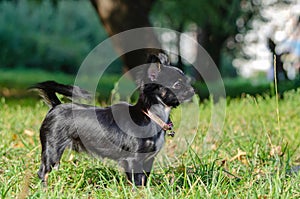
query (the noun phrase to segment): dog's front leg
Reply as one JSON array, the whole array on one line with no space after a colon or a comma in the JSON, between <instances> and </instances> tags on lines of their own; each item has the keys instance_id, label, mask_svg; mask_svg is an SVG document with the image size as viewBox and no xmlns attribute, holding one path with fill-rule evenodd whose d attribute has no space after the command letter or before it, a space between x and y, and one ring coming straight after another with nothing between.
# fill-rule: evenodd
<instances>
[{"instance_id":1,"label":"dog's front leg","mask_svg":"<svg viewBox=\"0 0 300 199\"><path fill-rule=\"evenodd\" d=\"M126 165L124 168L128 179L130 183L134 183L137 186L146 186L149 175L150 175L154 159L155 158L150 158L149 160L145 161L144 159L140 159L128 160Z\"/></svg>"}]
</instances>

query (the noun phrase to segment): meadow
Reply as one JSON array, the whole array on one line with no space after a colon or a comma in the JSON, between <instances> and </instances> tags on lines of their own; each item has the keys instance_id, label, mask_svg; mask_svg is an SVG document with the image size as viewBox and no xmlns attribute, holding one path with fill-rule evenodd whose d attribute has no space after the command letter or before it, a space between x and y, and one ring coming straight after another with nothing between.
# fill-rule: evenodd
<instances>
[{"instance_id":1,"label":"meadow","mask_svg":"<svg viewBox=\"0 0 300 199\"><path fill-rule=\"evenodd\" d=\"M156 162L148 186L141 188L134 188L128 184L124 174L113 162L105 160L101 161L93 157L68 150L64 153L59 171L51 172L49 178L49 185L47 189L43 188L36 174L40 163L39 127L49 108L38 98L23 98L1 97L0 102L0 198L300 198L300 174L294 171L300 163L300 126L300 104L299 100L300 92L293 90L285 93L281 99L267 95L254 97L246 95L241 98L226 100L226 114L222 130L218 132L217 136L207 139L208 130L216 122L211 119L213 109L219 105L208 99L198 104L199 110L195 110L194 103L186 103L172 112L172 119L175 125L176 134L174 138L166 137L165 149L161 153ZM186 144L184 139L178 139L192 137L193 143ZM30 79L29 83L40 79ZM43 75L38 76L42 81ZM193 98L194 102L199 99ZM59 74L55 79L60 78ZM197 117L197 122L193 121Z\"/></svg>"}]
</instances>

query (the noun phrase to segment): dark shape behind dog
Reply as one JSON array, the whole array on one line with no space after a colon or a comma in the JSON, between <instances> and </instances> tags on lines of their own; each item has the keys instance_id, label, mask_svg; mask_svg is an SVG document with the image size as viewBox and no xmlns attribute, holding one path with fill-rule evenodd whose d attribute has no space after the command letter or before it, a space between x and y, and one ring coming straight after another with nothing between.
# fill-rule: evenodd
<instances>
[{"instance_id":1,"label":"dark shape behind dog","mask_svg":"<svg viewBox=\"0 0 300 199\"><path fill-rule=\"evenodd\" d=\"M74 150L87 152L102 157L106 157L117 161L124 169L129 180L138 186L145 185L149 176L155 156L161 149L164 143L165 131L145 114L150 111L166 123L169 119L170 109L177 106L184 101L189 99L193 96L194 91L184 74L178 69L169 65L166 54L150 55L148 66L140 74L140 95L138 101L134 106L126 103L120 103L104 108L75 103L68 103L62 104L54 93L59 93L71 97L89 97L88 93L78 87L64 85L51 81L39 83L32 87L40 90L42 95L51 107L42 124L40 130L40 139L42 146L41 164L38 174L44 184L47 185L48 173L54 168L58 168L61 157L66 147L70 144Z\"/></svg>"}]
</instances>

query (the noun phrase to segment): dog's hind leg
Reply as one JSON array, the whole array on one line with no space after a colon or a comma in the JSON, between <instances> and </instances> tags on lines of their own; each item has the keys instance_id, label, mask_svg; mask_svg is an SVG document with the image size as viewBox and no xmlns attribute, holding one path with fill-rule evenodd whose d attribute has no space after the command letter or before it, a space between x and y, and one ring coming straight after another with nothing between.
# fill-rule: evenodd
<instances>
[{"instance_id":1,"label":"dog's hind leg","mask_svg":"<svg viewBox=\"0 0 300 199\"><path fill-rule=\"evenodd\" d=\"M41 163L40 168L38 172L38 175L44 185L47 185L47 181L48 175L51 171L53 169L58 169L60 160L64 151L66 147L71 141L67 136L62 136L64 135L56 136L59 134L49 131L42 131L41 129L40 136L42 147Z\"/></svg>"}]
</instances>

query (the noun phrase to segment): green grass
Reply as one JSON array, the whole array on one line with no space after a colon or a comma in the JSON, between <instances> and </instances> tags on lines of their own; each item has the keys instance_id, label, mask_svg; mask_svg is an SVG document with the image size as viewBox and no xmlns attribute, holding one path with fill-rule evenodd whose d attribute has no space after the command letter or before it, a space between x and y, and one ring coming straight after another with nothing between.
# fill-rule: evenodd
<instances>
[{"instance_id":1,"label":"green grass","mask_svg":"<svg viewBox=\"0 0 300 199\"><path fill-rule=\"evenodd\" d=\"M177 129L179 124L183 125L182 130L176 132L175 138L168 138L163 155L170 158L160 158L155 162L153 174L150 179L150 184L144 188L137 188L133 191L122 172L115 164L109 161L100 161L85 154L79 154L66 150L62 159L60 170L50 173L48 189L43 189L36 174L39 167L41 146L39 142L38 131L40 124L48 109L41 101L35 101L27 99L17 101L3 98L0 101L0 194L2 198L139 198L300 198L300 174L287 175L287 171L294 165L300 164L300 116L300 104L299 100L300 92L291 91L286 93L283 99L279 101L277 110L276 100L267 96L254 98L249 96L239 99L227 100L225 123L223 130L219 137L215 139L210 148L203 148L206 134L210 124L213 103L206 101L200 104L200 111L199 126L197 127L193 119L197 113L191 104L186 104L183 109L190 114L188 117L181 115L182 107L173 111L173 121ZM177 137L193 135L193 131L197 133L193 143L183 154L175 151L185 144L176 142ZM278 124L277 111L280 119Z\"/></svg>"}]
</instances>

